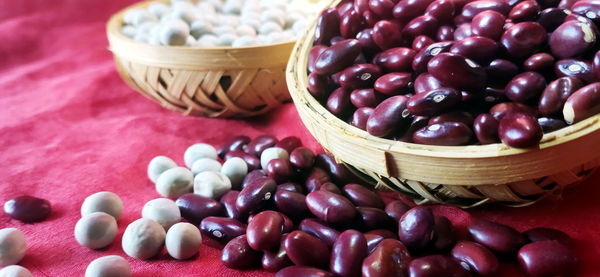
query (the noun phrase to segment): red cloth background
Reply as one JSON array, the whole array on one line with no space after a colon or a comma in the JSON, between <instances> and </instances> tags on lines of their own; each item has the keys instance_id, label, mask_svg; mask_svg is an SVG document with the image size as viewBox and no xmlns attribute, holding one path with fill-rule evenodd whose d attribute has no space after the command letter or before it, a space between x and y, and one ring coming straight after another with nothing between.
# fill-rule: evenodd
<instances>
[{"instance_id":1,"label":"red cloth background","mask_svg":"<svg viewBox=\"0 0 600 277\"><path fill-rule=\"evenodd\" d=\"M166 110L136 93L122 82L115 69L105 36L105 24L111 14L128 5L133 1L77 0L0 0L0 203L17 196L27 194L49 199L53 206L53 212L47 221L34 224L23 224L0 212L0 228L17 227L25 233L29 249L21 264L31 270L35 276L82 276L89 262L98 257L111 254L126 256L121 249L120 239L127 224L140 217L143 204L159 196L146 176L146 165L155 155L166 155L183 165L183 153L187 146L197 142L205 142L218 146L229 136L243 134L250 136L271 133L280 138L290 135L299 136L306 145L315 150L320 148L301 123L292 104L288 104L269 114L246 121L188 117ZM600 276L600 186L600 173L596 174L586 181L565 191L563 198L523 208L491 206L469 210L475 215L510 225L522 231L535 226L553 227L564 231L576 239L576 251L581 259L581 276ZM78 245L73 236L74 225L80 217L79 209L84 197L101 190L113 191L123 198L125 209L119 224L119 235L112 245L105 250L95 251ZM203 245L197 258L189 261L175 261L164 254L152 261L142 261L126 257L131 264L135 276L235 276L241 272L225 268L220 262L220 251ZM469 218L467 213L452 207L436 207L435 212L450 217L458 228L464 227ZM503 263L503 276L522 275L515 263ZM272 276L267 271L255 270L242 272L247 276Z\"/></svg>"}]
</instances>

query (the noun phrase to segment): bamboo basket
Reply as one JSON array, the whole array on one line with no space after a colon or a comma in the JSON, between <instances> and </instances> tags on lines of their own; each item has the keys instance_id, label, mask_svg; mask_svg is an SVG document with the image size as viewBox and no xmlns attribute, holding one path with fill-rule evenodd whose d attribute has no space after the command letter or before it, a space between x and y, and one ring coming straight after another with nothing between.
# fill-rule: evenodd
<instances>
[{"instance_id":1,"label":"bamboo basket","mask_svg":"<svg viewBox=\"0 0 600 277\"><path fill-rule=\"evenodd\" d=\"M376 137L339 119L322 106L307 90L307 56L312 46L316 21L312 21L304 34L296 43L286 70L287 85L301 119L306 127L322 146L352 171L378 187L386 187L411 196L420 204L428 202L454 204L465 208L493 202L514 206L529 205L547 196L560 194L564 187L581 181L600 165L600 114L570 126L545 135L536 149L515 149L502 144L459 146L435 146L401 142ZM340 0L332 2L331 6L335 6Z\"/></svg>"},{"instance_id":2,"label":"bamboo basket","mask_svg":"<svg viewBox=\"0 0 600 277\"><path fill-rule=\"evenodd\" d=\"M179 46L157 46L135 41L123 35L120 30L123 25L123 15L128 9L144 8L153 2L148 1L133 5L113 15L107 23L107 34L111 51L113 52L118 72L124 81L133 89L169 109L178 111L188 115L197 115L209 117L249 117L268 111L291 99L285 84L285 67L294 44L294 41L263 46L239 47L218 47L210 48Z\"/></svg>"}]
</instances>

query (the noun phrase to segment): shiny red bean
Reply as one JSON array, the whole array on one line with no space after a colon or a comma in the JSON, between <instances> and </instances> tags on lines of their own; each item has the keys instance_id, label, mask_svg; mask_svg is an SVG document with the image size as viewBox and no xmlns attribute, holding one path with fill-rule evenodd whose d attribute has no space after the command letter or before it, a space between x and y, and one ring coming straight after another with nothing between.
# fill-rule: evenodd
<instances>
[{"instance_id":1,"label":"shiny red bean","mask_svg":"<svg viewBox=\"0 0 600 277\"><path fill-rule=\"evenodd\" d=\"M275 181L271 178L266 177L262 177L255 180L242 189L242 191L240 192L236 201L236 210L242 214L248 214L259 211L268 204L272 202L272 197L276 190L277 185Z\"/></svg>"},{"instance_id":2,"label":"shiny red bean","mask_svg":"<svg viewBox=\"0 0 600 277\"><path fill-rule=\"evenodd\" d=\"M476 15L473 19L470 26L471 28L471 32L476 35L489 38L494 40L498 40L501 36L504 31L503 26L505 22L505 16L498 12L490 10L484 11Z\"/></svg>"},{"instance_id":3,"label":"shiny red bean","mask_svg":"<svg viewBox=\"0 0 600 277\"><path fill-rule=\"evenodd\" d=\"M514 77L505 87L505 94L511 101L523 103L532 100L537 100L542 93L546 86L545 78L540 74L536 72L523 72Z\"/></svg>"},{"instance_id":4,"label":"shiny red bean","mask_svg":"<svg viewBox=\"0 0 600 277\"><path fill-rule=\"evenodd\" d=\"M498 132L499 121L494 118L491 114L483 113L476 118L473 124L473 129L476 136L481 145L496 143L501 142L499 137Z\"/></svg>"},{"instance_id":5,"label":"shiny red bean","mask_svg":"<svg viewBox=\"0 0 600 277\"><path fill-rule=\"evenodd\" d=\"M461 241L456 243L456 244L451 251L451 254L454 259L458 260L462 267L481 276L495 276L499 270L499 262L495 255L489 250L483 246L477 243L468 241Z\"/></svg>"},{"instance_id":6,"label":"shiny red bean","mask_svg":"<svg viewBox=\"0 0 600 277\"><path fill-rule=\"evenodd\" d=\"M556 62L554 66L555 72L557 77L572 77L577 78L587 83L592 83L596 81L596 78L594 74L592 65L591 61L572 59L564 59Z\"/></svg>"},{"instance_id":7,"label":"shiny red bean","mask_svg":"<svg viewBox=\"0 0 600 277\"><path fill-rule=\"evenodd\" d=\"M429 207L421 206L416 206L405 213L401 218L399 222L399 229L398 238L412 251L420 251L425 249L432 241L434 233L434 216Z\"/></svg>"},{"instance_id":8,"label":"shiny red bean","mask_svg":"<svg viewBox=\"0 0 600 277\"><path fill-rule=\"evenodd\" d=\"M387 229L374 229L365 233L365 235L369 234L376 235L383 237L385 239L389 238L398 239L397 234L397 232L393 232Z\"/></svg>"},{"instance_id":9,"label":"shiny red bean","mask_svg":"<svg viewBox=\"0 0 600 277\"><path fill-rule=\"evenodd\" d=\"M314 159L315 157L312 151L309 149L305 147L299 147L297 148L296 148L290 152L289 160L290 164L296 168L303 169L307 169L311 167L314 163Z\"/></svg>"},{"instance_id":10,"label":"shiny red bean","mask_svg":"<svg viewBox=\"0 0 600 277\"><path fill-rule=\"evenodd\" d=\"M425 15L433 16L441 23L448 23L452 22L453 17L455 13L455 7L454 3L450 0L437 0L428 5L425 11Z\"/></svg>"},{"instance_id":11,"label":"shiny red bean","mask_svg":"<svg viewBox=\"0 0 600 277\"><path fill-rule=\"evenodd\" d=\"M592 63L593 67L594 74L596 78L597 81L600 81L600 49L594 56Z\"/></svg>"},{"instance_id":12,"label":"shiny red bean","mask_svg":"<svg viewBox=\"0 0 600 277\"><path fill-rule=\"evenodd\" d=\"M519 67L510 61L502 59L496 59L492 61L485 69L487 77L489 82L504 85L519 73Z\"/></svg>"},{"instance_id":13,"label":"shiny red bean","mask_svg":"<svg viewBox=\"0 0 600 277\"><path fill-rule=\"evenodd\" d=\"M284 242L284 247L289 258L295 265L310 266L321 268L328 268L330 259L330 255L329 248L325 244L315 237L303 231L292 231L286 238Z\"/></svg>"},{"instance_id":14,"label":"shiny red bean","mask_svg":"<svg viewBox=\"0 0 600 277\"><path fill-rule=\"evenodd\" d=\"M243 159L246 163L248 167L248 171L252 171L256 169L260 169L261 168L260 161L255 155L247 153L243 151L239 150L235 150L229 152L225 154L225 161L233 157L238 157ZM248 146L245 148L248 149Z\"/></svg>"},{"instance_id":15,"label":"shiny red bean","mask_svg":"<svg viewBox=\"0 0 600 277\"><path fill-rule=\"evenodd\" d=\"M342 195L342 193L339 187L333 183L329 182L327 182L322 185L319 190L323 190L331 192L337 194Z\"/></svg>"},{"instance_id":16,"label":"shiny red bean","mask_svg":"<svg viewBox=\"0 0 600 277\"><path fill-rule=\"evenodd\" d=\"M290 191L281 189L276 191L274 198L275 206L276 204L277 209L288 215L292 217L300 217L305 216L308 212L308 208L305 202L305 195L298 192Z\"/></svg>"},{"instance_id":17,"label":"shiny red bean","mask_svg":"<svg viewBox=\"0 0 600 277\"><path fill-rule=\"evenodd\" d=\"M275 147L279 147L284 149L289 153L290 153L295 149L302 146L302 142L301 141L298 137L294 136L288 136L279 141L275 146Z\"/></svg>"},{"instance_id":18,"label":"shiny red bean","mask_svg":"<svg viewBox=\"0 0 600 277\"><path fill-rule=\"evenodd\" d=\"M352 90L348 88L340 87L332 92L327 100L326 107L332 114L340 116L346 115L351 109L350 94Z\"/></svg>"},{"instance_id":19,"label":"shiny red bean","mask_svg":"<svg viewBox=\"0 0 600 277\"><path fill-rule=\"evenodd\" d=\"M418 75L414 82L414 91L417 95L418 94L437 89L443 87L443 86L440 81L427 72Z\"/></svg>"},{"instance_id":20,"label":"shiny red bean","mask_svg":"<svg viewBox=\"0 0 600 277\"><path fill-rule=\"evenodd\" d=\"M437 124L447 122L459 122L463 123L468 126L474 125L473 124L474 120L473 115L467 112L454 111L452 112L444 113L434 117L430 118L428 122L428 125Z\"/></svg>"},{"instance_id":21,"label":"shiny red bean","mask_svg":"<svg viewBox=\"0 0 600 277\"><path fill-rule=\"evenodd\" d=\"M385 212L391 217L395 219L397 221L399 221L404 213L410 209L410 207L399 200L395 200L387 204L385 208Z\"/></svg>"},{"instance_id":22,"label":"shiny red bean","mask_svg":"<svg viewBox=\"0 0 600 277\"><path fill-rule=\"evenodd\" d=\"M547 34L545 29L540 24L533 22L521 22L513 25L504 32L501 37L500 42L509 55L514 58L525 58L530 56L542 47L541 46L547 41Z\"/></svg>"},{"instance_id":23,"label":"shiny red bean","mask_svg":"<svg viewBox=\"0 0 600 277\"><path fill-rule=\"evenodd\" d=\"M341 16L340 29L340 34L346 38L351 38L355 37L357 33L361 30L362 26L362 17L359 13L354 10L351 10Z\"/></svg>"},{"instance_id":24,"label":"shiny red bean","mask_svg":"<svg viewBox=\"0 0 600 277\"><path fill-rule=\"evenodd\" d=\"M564 121L560 119L544 117L541 117L537 119L537 120L544 133L548 133L567 127L567 123Z\"/></svg>"},{"instance_id":25,"label":"shiny red bean","mask_svg":"<svg viewBox=\"0 0 600 277\"><path fill-rule=\"evenodd\" d=\"M324 169L332 178L334 183L347 183L351 178L351 174L346 167L342 164L338 163L333 155L326 153L319 153L315 159L315 166Z\"/></svg>"},{"instance_id":26,"label":"shiny red bean","mask_svg":"<svg viewBox=\"0 0 600 277\"><path fill-rule=\"evenodd\" d=\"M374 58L373 62L381 67L387 71L392 72L408 72L411 67L411 63L416 54L415 50L409 48L399 47L394 47L396 48L391 48L384 51L379 54Z\"/></svg>"},{"instance_id":27,"label":"shiny red bean","mask_svg":"<svg viewBox=\"0 0 600 277\"><path fill-rule=\"evenodd\" d=\"M388 19L392 17L392 11L395 4L392 0L370 0L368 1L369 7L369 9L381 18L386 19Z\"/></svg>"},{"instance_id":28,"label":"shiny red bean","mask_svg":"<svg viewBox=\"0 0 600 277\"><path fill-rule=\"evenodd\" d=\"M554 66L555 61L554 57L547 53L538 53L531 56L524 61L523 66L524 70L529 71L534 71L540 73L546 73L551 70Z\"/></svg>"},{"instance_id":29,"label":"shiny red bean","mask_svg":"<svg viewBox=\"0 0 600 277\"><path fill-rule=\"evenodd\" d=\"M539 227L530 229L522 233L526 238L529 242L533 242L549 240L554 240L559 242L568 247L572 247L573 243L572 239L566 234L564 232L550 228Z\"/></svg>"},{"instance_id":30,"label":"shiny red bean","mask_svg":"<svg viewBox=\"0 0 600 277\"><path fill-rule=\"evenodd\" d=\"M219 201L221 203L226 215L230 218L242 219L243 215L237 211L235 207L235 203L239 194L239 191L235 190L230 190L221 197Z\"/></svg>"},{"instance_id":31,"label":"shiny red bean","mask_svg":"<svg viewBox=\"0 0 600 277\"><path fill-rule=\"evenodd\" d=\"M434 219L434 235L433 240L431 245L435 250L440 251L446 251L450 250L456 241L456 236L454 232L454 228L451 222L446 217L442 216L436 216Z\"/></svg>"},{"instance_id":32,"label":"shiny red bean","mask_svg":"<svg viewBox=\"0 0 600 277\"><path fill-rule=\"evenodd\" d=\"M248 225L246 230L247 240L251 248L258 251L270 251L275 250L279 246L282 234L284 221L280 214L274 211L264 211L255 215Z\"/></svg>"},{"instance_id":33,"label":"shiny red bean","mask_svg":"<svg viewBox=\"0 0 600 277\"><path fill-rule=\"evenodd\" d=\"M260 156L264 150L270 147L273 147L278 141L274 136L270 135L261 135L251 140L246 147L245 151L250 154L255 156L260 157Z\"/></svg>"},{"instance_id":34,"label":"shiny red bean","mask_svg":"<svg viewBox=\"0 0 600 277\"><path fill-rule=\"evenodd\" d=\"M384 20L379 20L373 27L373 35L372 33L373 40L378 47L384 50L399 46L402 42L402 38L401 27L398 23L394 21Z\"/></svg>"},{"instance_id":35,"label":"shiny red bean","mask_svg":"<svg viewBox=\"0 0 600 277\"><path fill-rule=\"evenodd\" d=\"M511 8L505 1L495 0L479 0L468 3L463 7L462 11L461 16L465 18L465 20L469 21L481 12L485 11L489 11L489 10L498 12L505 16L509 13Z\"/></svg>"},{"instance_id":36,"label":"shiny red bean","mask_svg":"<svg viewBox=\"0 0 600 277\"><path fill-rule=\"evenodd\" d=\"M425 35L431 37L435 36L436 32L438 28L439 24L438 20L434 17L429 15L421 15L411 20L403 29L402 33L405 38L411 41L416 37L420 35Z\"/></svg>"},{"instance_id":37,"label":"shiny red bean","mask_svg":"<svg viewBox=\"0 0 600 277\"><path fill-rule=\"evenodd\" d=\"M324 183L332 181L329 175L326 171L322 169L317 167L313 167L310 171L307 178L306 179L305 183L305 187L308 192L312 192L320 189L320 188Z\"/></svg>"},{"instance_id":38,"label":"shiny red bean","mask_svg":"<svg viewBox=\"0 0 600 277\"><path fill-rule=\"evenodd\" d=\"M401 137L397 138L399 141L408 142L413 142L413 136L415 132L423 128L428 125L428 122L429 118L427 117L419 116L415 116L412 121L410 125Z\"/></svg>"},{"instance_id":39,"label":"shiny red bean","mask_svg":"<svg viewBox=\"0 0 600 277\"><path fill-rule=\"evenodd\" d=\"M223 205L215 200L214 199L191 193L187 193L179 197L176 201L176 203L179 208L182 217L191 223L197 225L205 218L209 216L220 216L223 212Z\"/></svg>"},{"instance_id":40,"label":"shiny red bean","mask_svg":"<svg viewBox=\"0 0 600 277\"><path fill-rule=\"evenodd\" d=\"M374 25L378 22L382 20L382 19L369 9L369 10L364 11L362 14L364 20L367 24L370 27L374 27Z\"/></svg>"},{"instance_id":41,"label":"shiny red bean","mask_svg":"<svg viewBox=\"0 0 600 277\"><path fill-rule=\"evenodd\" d=\"M561 0L558 5L557 7L562 9L566 9L570 10L573 4L580 0Z\"/></svg>"},{"instance_id":42,"label":"shiny red bean","mask_svg":"<svg viewBox=\"0 0 600 277\"><path fill-rule=\"evenodd\" d=\"M577 57L593 49L594 46L598 38L597 30L588 24L577 20L571 20L563 22L550 36L549 45L553 55L560 59L565 59Z\"/></svg>"},{"instance_id":43,"label":"shiny red bean","mask_svg":"<svg viewBox=\"0 0 600 277\"><path fill-rule=\"evenodd\" d=\"M360 225L362 229L367 230L384 229L391 230L395 229L397 223L388 215L381 209L369 207L356 207L358 214Z\"/></svg>"},{"instance_id":44,"label":"shiny red bean","mask_svg":"<svg viewBox=\"0 0 600 277\"><path fill-rule=\"evenodd\" d=\"M432 44L433 42L434 44L434 40L426 36L417 36L413 41L412 45L412 49L415 51L419 51Z\"/></svg>"},{"instance_id":45,"label":"shiny red bean","mask_svg":"<svg viewBox=\"0 0 600 277\"><path fill-rule=\"evenodd\" d=\"M509 146L517 148L526 148L538 145L543 135L543 131L536 118L525 114L515 113L506 116L500 121L498 129L499 137L503 143Z\"/></svg>"},{"instance_id":46,"label":"shiny red bean","mask_svg":"<svg viewBox=\"0 0 600 277\"><path fill-rule=\"evenodd\" d=\"M353 105L358 108L365 107L370 107L372 108L376 106L380 103L385 99L384 95L376 91L372 88L365 89L358 89L351 92L350 96L350 100ZM375 87L382 86L381 84L378 85L376 80ZM379 78L378 80L383 78L385 76L390 74L387 74ZM392 75L396 73L391 73Z\"/></svg>"},{"instance_id":47,"label":"shiny red bean","mask_svg":"<svg viewBox=\"0 0 600 277\"><path fill-rule=\"evenodd\" d=\"M531 276L562 276L573 275L577 270L578 260L574 253L566 246L557 241L551 240L545 240L531 243L524 246L519 250L517 258L522 268Z\"/></svg>"},{"instance_id":48,"label":"shiny red bean","mask_svg":"<svg viewBox=\"0 0 600 277\"><path fill-rule=\"evenodd\" d=\"M356 38L359 42L361 46L362 51L366 54L372 54L381 50L379 48L373 39L373 29L371 28L367 28L360 31L359 32L356 36Z\"/></svg>"},{"instance_id":49,"label":"shiny red bean","mask_svg":"<svg viewBox=\"0 0 600 277\"><path fill-rule=\"evenodd\" d=\"M502 224L481 219L474 220L468 227L468 230L473 240L499 253L515 253L526 241L524 236L514 229L508 226Z\"/></svg>"},{"instance_id":50,"label":"shiny red bean","mask_svg":"<svg viewBox=\"0 0 600 277\"><path fill-rule=\"evenodd\" d=\"M267 176L273 179L277 183L281 183L290 179L293 175L293 169L290 163L287 159L274 159L269 161L267 165L266 170Z\"/></svg>"},{"instance_id":51,"label":"shiny red bean","mask_svg":"<svg viewBox=\"0 0 600 277\"><path fill-rule=\"evenodd\" d=\"M565 121L569 124L577 123L578 122L596 114L600 113L600 82L596 82L588 85L576 91L571 95L569 97L565 103L563 110L563 114Z\"/></svg>"},{"instance_id":52,"label":"shiny red bean","mask_svg":"<svg viewBox=\"0 0 600 277\"><path fill-rule=\"evenodd\" d=\"M551 82L544 90L540 99L538 106L538 111L543 115L549 116L551 115L560 114L565 103L569 96L583 86L583 84L578 78L568 77L561 77Z\"/></svg>"},{"instance_id":53,"label":"shiny red bean","mask_svg":"<svg viewBox=\"0 0 600 277\"><path fill-rule=\"evenodd\" d=\"M364 236L367 241L368 255L372 254L379 245L385 238L382 236L378 234L373 234L365 233Z\"/></svg>"},{"instance_id":54,"label":"shiny red bean","mask_svg":"<svg viewBox=\"0 0 600 277\"><path fill-rule=\"evenodd\" d=\"M318 56L329 47L322 45L314 45L309 52L307 62L307 69L310 73L314 72L314 67Z\"/></svg>"},{"instance_id":55,"label":"shiny red bean","mask_svg":"<svg viewBox=\"0 0 600 277\"><path fill-rule=\"evenodd\" d=\"M455 29L451 26L447 25L442 25L444 26L440 26L437 31L435 37L436 41L450 41L454 39L454 33Z\"/></svg>"},{"instance_id":56,"label":"shiny red bean","mask_svg":"<svg viewBox=\"0 0 600 277\"><path fill-rule=\"evenodd\" d=\"M411 260L410 254L404 245L400 241L393 239L384 239L375 250L375 251L365 258L362 264L362 276L367 277L374 277L407 276L409 264Z\"/></svg>"},{"instance_id":57,"label":"shiny red bean","mask_svg":"<svg viewBox=\"0 0 600 277\"><path fill-rule=\"evenodd\" d=\"M459 55L450 53L442 53L435 56L428 62L427 67L428 72L444 84L460 90L475 90L483 88L485 80L485 70L471 61Z\"/></svg>"},{"instance_id":58,"label":"shiny red bean","mask_svg":"<svg viewBox=\"0 0 600 277\"><path fill-rule=\"evenodd\" d=\"M361 276L360 273L361 265L363 260L368 254L367 242L363 234L355 230L346 230L340 234L334 243L332 248L330 264L330 269L335 275L346 277Z\"/></svg>"},{"instance_id":59,"label":"shiny red bean","mask_svg":"<svg viewBox=\"0 0 600 277\"><path fill-rule=\"evenodd\" d=\"M452 88L443 87L412 96L407 102L406 105L407 109L411 114L419 116L433 116L449 110L461 103L462 97L459 91Z\"/></svg>"},{"instance_id":60,"label":"shiny red bean","mask_svg":"<svg viewBox=\"0 0 600 277\"><path fill-rule=\"evenodd\" d=\"M330 227L323 222L317 219L311 218L306 219L302 220L298 227L298 229L311 235L316 237L320 240L330 248L331 248L336 240L340 233L336 230Z\"/></svg>"},{"instance_id":61,"label":"shiny red bean","mask_svg":"<svg viewBox=\"0 0 600 277\"><path fill-rule=\"evenodd\" d=\"M300 266L294 265L296 266L291 266L284 268L276 273L275 277L335 277L332 273L313 267L304 266Z\"/></svg>"},{"instance_id":62,"label":"shiny red bean","mask_svg":"<svg viewBox=\"0 0 600 277\"><path fill-rule=\"evenodd\" d=\"M247 269L255 267L259 264L261 257L261 253L252 249L247 242L246 235L242 235L233 239L227 243L223 249L222 253L221 260L224 265L229 268L241 270L242 269Z\"/></svg>"},{"instance_id":63,"label":"shiny red bean","mask_svg":"<svg viewBox=\"0 0 600 277\"><path fill-rule=\"evenodd\" d=\"M565 9L557 8L551 8L544 9L544 10L540 12L537 22L545 28L548 32L552 32L561 25L564 21L568 14Z\"/></svg>"},{"instance_id":64,"label":"shiny red bean","mask_svg":"<svg viewBox=\"0 0 600 277\"><path fill-rule=\"evenodd\" d=\"M341 16L345 15L348 12L352 10L354 10L353 3L351 2L347 2L343 3L340 3L340 5L338 5L336 9L338 10L338 14Z\"/></svg>"},{"instance_id":65,"label":"shiny red bean","mask_svg":"<svg viewBox=\"0 0 600 277\"><path fill-rule=\"evenodd\" d=\"M18 220L22 222L27 223L39 222L44 220L48 217L51 212L51 205L48 200L31 196L25 195L8 200L4 205L4 212L14 219Z\"/></svg>"},{"instance_id":66,"label":"shiny red bean","mask_svg":"<svg viewBox=\"0 0 600 277\"><path fill-rule=\"evenodd\" d=\"M463 39L467 38L473 35L471 28L471 24L467 23L462 23L464 24L457 25L453 35L454 35L454 39L455 41L459 41Z\"/></svg>"},{"instance_id":67,"label":"shiny red bean","mask_svg":"<svg viewBox=\"0 0 600 277\"><path fill-rule=\"evenodd\" d=\"M412 61L412 68L416 73L420 73L424 72L428 70L427 65L430 60L441 53L448 52L454 43L455 42L449 41L443 42L433 43L417 53Z\"/></svg>"},{"instance_id":68,"label":"shiny red bean","mask_svg":"<svg viewBox=\"0 0 600 277\"><path fill-rule=\"evenodd\" d=\"M386 207L382 199L373 191L361 185L357 184L348 184L343 187L343 193L355 206L372 207L382 209Z\"/></svg>"},{"instance_id":69,"label":"shiny red bean","mask_svg":"<svg viewBox=\"0 0 600 277\"><path fill-rule=\"evenodd\" d=\"M469 143L473 134L470 128L463 123L455 122L445 122L445 123L429 125L417 131L413 135L413 141L416 143L432 145L437 145L452 146L465 145Z\"/></svg>"},{"instance_id":70,"label":"shiny red bean","mask_svg":"<svg viewBox=\"0 0 600 277\"><path fill-rule=\"evenodd\" d=\"M402 0L397 3L394 7L393 12L393 17L403 22L408 22L414 18L424 13L429 5L434 0Z\"/></svg>"},{"instance_id":71,"label":"shiny red bean","mask_svg":"<svg viewBox=\"0 0 600 277\"><path fill-rule=\"evenodd\" d=\"M317 45L321 44L325 45L328 44L331 39L332 38L339 34L340 16L338 12L335 8L330 8L323 10L320 15L315 29L315 33L314 40Z\"/></svg>"},{"instance_id":72,"label":"shiny red bean","mask_svg":"<svg viewBox=\"0 0 600 277\"><path fill-rule=\"evenodd\" d=\"M245 146L249 143L251 139L247 136L235 136L230 138L219 148L217 152L219 157L223 159L228 152L238 150L243 151Z\"/></svg>"},{"instance_id":73,"label":"shiny red bean","mask_svg":"<svg viewBox=\"0 0 600 277\"><path fill-rule=\"evenodd\" d=\"M429 255L412 260L409 265L409 275L412 277L436 277L440 276L453 277L465 277L469 276L468 272L455 260L450 257L445 256L441 255Z\"/></svg>"},{"instance_id":74,"label":"shiny red bean","mask_svg":"<svg viewBox=\"0 0 600 277\"><path fill-rule=\"evenodd\" d=\"M508 15L508 18L515 22L532 21L536 20L540 12L540 7L536 1L532 0L528 0L519 3L513 7Z\"/></svg>"},{"instance_id":75,"label":"shiny red bean","mask_svg":"<svg viewBox=\"0 0 600 277\"><path fill-rule=\"evenodd\" d=\"M266 177L267 175L265 171L261 169L256 169L251 171L245 176L245 177L242 183L242 187L245 187L256 179L260 178L261 177Z\"/></svg>"},{"instance_id":76,"label":"shiny red bean","mask_svg":"<svg viewBox=\"0 0 600 277\"><path fill-rule=\"evenodd\" d=\"M408 98L399 94L398 96L393 96L380 103L374 110L367 122L366 130L370 134L374 136L382 137L393 134L399 130L406 128L410 123L411 118L410 114L406 108L406 105Z\"/></svg>"},{"instance_id":77,"label":"shiny red bean","mask_svg":"<svg viewBox=\"0 0 600 277\"><path fill-rule=\"evenodd\" d=\"M292 182L285 182L287 183L279 184L277 187L277 191L282 190L296 192L302 194L304 190L303 190L302 186L296 183Z\"/></svg>"},{"instance_id":78,"label":"shiny red bean","mask_svg":"<svg viewBox=\"0 0 600 277\"><path fill-rule=\"evenodd\" d=\"M373 108L367 107L361 107L356 110L353 115L351 124L356 127L366 131L367 122L369 117L370 117L374 110Z\"/></svg>"},{"instance_id":79,"label":"shiny red bean","mask_svg":"<svg viewBox=\"0 0 600 277\"><path fill-rule=\"evenodd\" d=\"M262 268L268 271L274 272L278 271L282 269L293 265L292 261L288 257L284 246L284 242L288 234L283 234L280 241L279 248L275 251L267 251L263 253L262 260Z\"/></svg>"},{"instance_id":80,"label":"shiny red bean","mask_svg":"<svg viewBox=\"0 0 600 277\"><path fill-rule=\"evenodd\" d=\"M309 193L306 197L306 203L310 211L321 220L331 224L341 224L351 222L356 215L356 211L353 204L346 197L327 191L320 190Z\"/></svg>"},{"instance_id":81,"label":"shiny red bean","mask_svg":"<svg viewBox=\"0 0 600 277\"><path fill-rule=\"evenodd\" d=\"M352 89L355 89L372 87L376 80L382 75L382 71L380 67L376 65L372 64L355 64L343 70L341 73L339 81L342 86Z\"/></svg>"},{"instance_id":82,"label":"shiny red bean","mask_svg":"<svg viewBox=\"0 0 600 277\"><path fill-rule=\"evenodd\" d=\"M479 64L488 64L496 56L499 49L498 44L493 40L489 38L480 36L466 38L455 43L450 50L451 53L455 53L472 60Z\"/></svg>"},{"instance_id":83,"label":"shiny red bean","mask_svg":"<svg viewBox=\"0 0 600 277\"><path fill-rule=\"evenodd\" d=\"M315 61L314 72L324 75L338 72L352 64L354 60L358 57L361 51L361 47L359 41L355 39L347 39L333 45L324 50L317 58Z\"/></svg>"},{"instance_id":84,"label":"shiny red bean","mask_svg":"<svg viewBox=\"0 0 600 277\"><path fill-rule=\"evenodd\" d=\"M532 116L536 116L536 112L532 107L520 103L506 102L497 104L490 109L490 113L495 119L499 121L506 116L510 114L517 113L522 113L527 114Z\"/></svg>"},{"instance_id":85,"label":"shiny red bean","mask_svg":"<svg viewBox=\"0 0 600 277\"><path fill-rule=\"evenodd\" d=\"M584 0L575 2L571 8L572 13L578 14L587 18L593 21L596 25L600 24L600 3L595 0Z\"/></svg>"},{"instance_id":86,"label":"shiny red bean","mask_svg":"<svg viewBox=\"0 0 600 277\"><path fill-rule=\"evenodd\" d=\"M215 217L211 216L203 219L200 224L199 228L203 236L207 237L222 244L224 244L235 238L245 234L246 232L247 225L237 220L237 219L221 217Z\"/></svg>"}]
</instances>

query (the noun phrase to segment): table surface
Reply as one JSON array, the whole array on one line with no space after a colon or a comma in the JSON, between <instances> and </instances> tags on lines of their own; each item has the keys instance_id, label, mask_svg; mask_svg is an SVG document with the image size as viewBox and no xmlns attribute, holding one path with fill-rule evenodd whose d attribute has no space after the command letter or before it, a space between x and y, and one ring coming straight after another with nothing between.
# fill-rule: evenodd
<instances>
[{"instance_id":1,"label":"table surface","mask_svg":"<svg viewBox=\"0 0 600 277\"><path fill-rule=\"evenodd\" d=\"M225 138L241 134L253 137L265 133L275 134L279 139L291 134L300 137L305 145L316 151L321 149L302 124L292 104L287 104L268 114L248 120L234 120L187 117L165 109L136 93L122 82L116 71L105 35L105 24L111 14L128 5L134 1L76 0L24 0L18 1L0 0L0 139L0 177L0 204L16 196L27 194L49 199L54 211L46 221L34 224L23 224L0 213L0 228L17 227L25 233L29 250L20 264L30 269L35 276L49 276L82 275L88 263L98 257L113 254L125 256L131 264L135 276L195 275L200 276L238 276L240 272L226 268L219 262L220 250L202 246L199 256L187 261L175 261L164 253L151 261L142 261L127 257L121 249L121 237L126 225L140 217L143 204L159 196L146 176L146 165L155 155L166 155L183 165L183 153L187 146L197 142L209 143L218 147ZM512 208L493 205L469 210L473 215L507 224L521 231L537 226L552 227L564 231L576 240L575 250L581 260L580 276L600 276L600 201L598 201L600 172L585 181L564 191L562 197L542 202L530 207ZM113 191L122 197L125 207L123 216L119 221L118 237L110 246L102 250L91 250L77 244L73 235L74 225L80 217L79 207L86 196L101 190ZM459 230L463 230L470 217L465 211L450 206L436 206L435 213L448 216ZM503 263L502 276L523 276L516 263ZM261 270L243 271L244 276L269 276L273 274Z\"/></svg>"}]
</instances>

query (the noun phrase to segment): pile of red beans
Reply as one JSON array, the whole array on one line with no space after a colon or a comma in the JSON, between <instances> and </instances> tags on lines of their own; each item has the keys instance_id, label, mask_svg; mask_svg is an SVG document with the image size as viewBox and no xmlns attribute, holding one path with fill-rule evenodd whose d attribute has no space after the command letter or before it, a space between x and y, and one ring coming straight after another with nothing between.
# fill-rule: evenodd
<instances>
[{"instance_id":1,"label":"pile of red beans","mask_svg":"<svg viewBox=\"0 0 600 277\"><path fill-rule=\"evenodd\" d=\"M316 25L314 44L308 56L308 91L334 115L375 136L422 144L447 145L487 144L501 142L512 147L525 148L537 145L545 133L553 131L582 120L600 112L600 43L598 27L600 23L600 0L375 0L344 1L336 8L323 10Z\"/></svg>"},{"instance_id":2,"label":"pile of red beans","mask_svg":"<svg viewBox=\"0 0 600 277\"><path fill-rule=\"evenodd\" d=\"M239 187L235 187L217 200L193 194L185 194L176 201L185 219L199 226L204 238L211 238L206 244L222 248L222 262L227 267L240 270L261 267L269 271L277 272L277 276L418 276L469 276L473 274L488 276L498 273L500 265L498 257L518 260L527 273L534 276L570 275L577 269L577 259L571 249L573 243L569 237L561 231L545 228L537 228L521 233L508 226L480 219L472 221L468 227L469 238L460 238L449 218L435 215L429 206L416 206L412 208L399 200L384 201L376 191L355 183L354 177L328 154L314 155L312 151L302 146L298 137L288 137L278 141L274 136L264 135L251 140L245 136L232 137L217 153L225 160L234 156L243 157L251 168L264 149L275 146L286 149L290 154L288 159L271 160L265 171L255 166Z\"/></svg>"}]
</instances>

